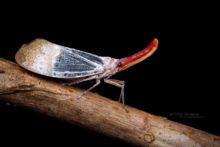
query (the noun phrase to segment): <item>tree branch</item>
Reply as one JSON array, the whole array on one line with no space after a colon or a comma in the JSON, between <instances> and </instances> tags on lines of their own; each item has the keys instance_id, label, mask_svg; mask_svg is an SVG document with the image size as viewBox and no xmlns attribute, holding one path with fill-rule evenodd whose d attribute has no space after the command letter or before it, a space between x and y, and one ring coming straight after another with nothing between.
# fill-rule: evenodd
<instances>
[{"instance_id":1,"label":"tree branch","mask_svg":"<svg viewBox=\"0 0 220 147\"><path fill-rule=\"evenodd\" d=\"M220 146L220 137L180 124L167 120L166 118L155 116L128 106L124 107L119 103L90 92L81 98L76 97L83 92L77 88L64 86L54 81L45 79L35 74L29 72L21 68L15 64L0 58L0 99L9 102L14 103L18 105L27 107L45 114L67 121L70 123L80 125L119 139L141 146L155 146L159 147L170 146L188 146L186 147L195 146L193 147L202 146L210 146L214 147Z\"/></svg>"}]
</instances>

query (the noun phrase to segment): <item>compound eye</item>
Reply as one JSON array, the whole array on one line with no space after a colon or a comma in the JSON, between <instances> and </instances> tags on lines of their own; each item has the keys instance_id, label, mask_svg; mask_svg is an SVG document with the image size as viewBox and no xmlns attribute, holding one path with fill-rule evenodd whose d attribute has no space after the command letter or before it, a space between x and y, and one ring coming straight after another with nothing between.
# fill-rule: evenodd
<instances>
[{"instance_id":1,"label":"compound eye","mask_svg":"<svg viewBox=\"0 0 220 147\"><path fill-rule=\"evenodd\" d=\"M120 66L122 65L120 61L117 65L117 67L122 67Z\"/></svg>"}]
</instances>

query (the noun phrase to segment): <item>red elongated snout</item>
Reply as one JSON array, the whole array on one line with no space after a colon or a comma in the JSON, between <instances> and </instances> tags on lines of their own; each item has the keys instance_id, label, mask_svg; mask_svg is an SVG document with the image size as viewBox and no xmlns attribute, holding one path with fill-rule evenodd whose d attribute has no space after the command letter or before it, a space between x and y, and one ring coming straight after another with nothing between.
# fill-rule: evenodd
<instances>
[{"instance_id":1,"label":"red elongated snout","mask_svg":"<svg viewBox=\"0 0 220 147\"><path fill-rule=\"evenodd\" d=\"M158 39L155 38L147 47L140 51L135 54L132 55L121 59L120 60L119 64L118 69L119 72L124 70L144 60L151 56L157 49L158 45Z\"/></svg>"}]
</instances>

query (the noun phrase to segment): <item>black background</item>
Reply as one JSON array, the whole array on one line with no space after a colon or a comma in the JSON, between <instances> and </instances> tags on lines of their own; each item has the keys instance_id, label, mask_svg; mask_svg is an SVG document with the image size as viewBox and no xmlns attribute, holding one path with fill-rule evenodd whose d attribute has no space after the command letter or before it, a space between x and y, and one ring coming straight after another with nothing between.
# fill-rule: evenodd
<instances>
[{"instance_id":1,"label":"black background","mask_svg":"<svg viewBox=\"0 0 220 147\"><path fill-rule=\"evenodd\" d=\"M2 12L1 29L0 33L1 39L0 56L7 59L14 61L14 56L16 52L22 44L29 42L36 38L43 38L58 44L79 49L99 55L120 58L133 54L147 46L154 38L158 38L159 42L159 47L156 53L148 59L127 70L117 74L114 78L126 81L125 94L126 100L126 104L150 113L158 115L220 136L219 105L218 99L219 97L219 55L217 52L219 48L219 30L217 20L217 11L213 5L199 3L195 4L187 3L153 3L134 4L130 3L116 4L93 4L86 3L79 6L75 4L66 5L60 4L55 5L51 4L47 5L39 2L38 4L31 4L26 7L18 7L7 9ZM89 130L75 126L30 110L7 104L4 102L0 101L0 124L1 136L0 140L4 141L10 138L20 145L28 144L26 140L30 140L36 144L65 145L69 144L73 146L77 144L84 145L94 145L98 146L109 145L114 145L131 146L123 142L110 138ZM105 96L117 100L120 90L114 87L103 83L93 91ZM8 141L7 144L14 143Z\"/></svg>"}]
</instances>

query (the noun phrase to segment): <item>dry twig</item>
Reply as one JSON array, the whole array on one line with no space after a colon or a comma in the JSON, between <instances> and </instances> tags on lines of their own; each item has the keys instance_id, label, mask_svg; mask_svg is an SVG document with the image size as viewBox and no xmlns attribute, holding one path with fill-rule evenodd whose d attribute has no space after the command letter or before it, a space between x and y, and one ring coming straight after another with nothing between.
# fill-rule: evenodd
<instances>
[{"instance_id":1,"label":"dry twig","mask_svg":"<svg viewBox=\"0 0 220 147\"><path fill-rule=\"evenodd\" d=\"M83 91L77 88L64 86L53 81L44 79L19 67L14 63L1 59L0 62L0 99L9 102L22 106L24 106L43 113L69 122L75 124L83 126L113 137L141 146L155 146L159 147L176 146L197 147L201 146L208 147L215 147L220 146L220 137L180 124L170 121L165 118L152 115L148 113L126 106L126 111L120 103L111 100L90 92L79 99L76 97Z\"/></svg>"}]
</instances>

